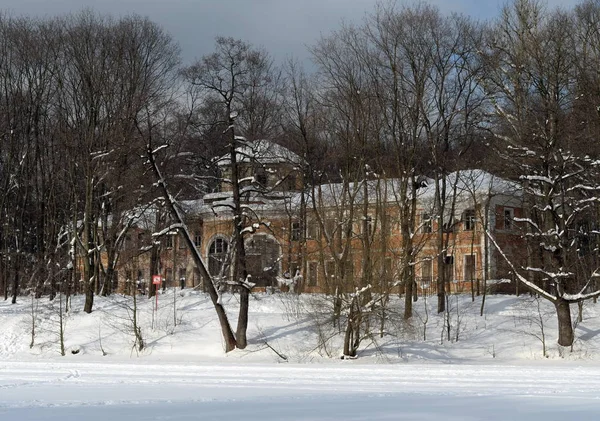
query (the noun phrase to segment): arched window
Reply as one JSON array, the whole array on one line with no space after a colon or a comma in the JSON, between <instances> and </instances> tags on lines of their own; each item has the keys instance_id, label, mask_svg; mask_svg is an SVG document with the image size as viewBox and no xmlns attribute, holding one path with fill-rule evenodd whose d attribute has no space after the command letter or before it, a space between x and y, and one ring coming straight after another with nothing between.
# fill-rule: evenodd
<instances>
[{"instance_id":1,"label":"arched window","mask_svg":"<svg viewBox=\"0 0 600 421\"><path fill-rule=\"evenodd\" d=\"M226 273L228 257L228 251L229 247L228 243L225 239L221 238L215 238L211 243L209 247L208 256L208 265L209 273L213 276L221 276Z\"/></svg>"}]
</instances>

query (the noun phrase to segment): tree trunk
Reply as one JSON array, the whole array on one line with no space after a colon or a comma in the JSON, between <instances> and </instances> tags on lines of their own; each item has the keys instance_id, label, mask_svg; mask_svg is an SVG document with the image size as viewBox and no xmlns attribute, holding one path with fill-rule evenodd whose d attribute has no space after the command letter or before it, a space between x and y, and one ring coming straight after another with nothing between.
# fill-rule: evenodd
<instances>
[{"instance_id":1,"label":"tree trunk","mask_svg":"<svg viewBox=\"0 0 600 421\"><path fill-rule=\"evenodd\" d=\"M236 141L234 126L234 118L231 113L231 108L229 104L227 108L227 113L229 117L229 129L231 133L230 155L231 165L231 175L232 191L234 210L234 231L233 236L234 248L234 256L232 276L234 282L241 282L240 291L240 305L236 335L236 347L243 350L247 345L247 337L246 337L248 322L249 300L249 289L251 286L245 284L248 280L248 276L246 264L246 254L243 235L243 230L245 221L245 217L242 211L239 178L239 170L237 162Z\"/></svg>"},{"instance_id":2,"label":"tree trunk","mask_svg":"<svg viewBox=\"0 0 600 421\"><path fill-rule=\"evenodd\" d=\"M149 299L155 296L159 286L153 284L153 275L160 275L159 262L159 251L157 246L153 244L151 251L149 272L148 291L148 297Z\"/></svg>"},{"instance_id":3,"label":"tree trunk","mask_svg":"<svg viewBox=\"0 0 600 421\"><path fill-rule=\"evenodd\" d=\"M218 293L214 285L211 277L189 232L182 216L177 208L173 199L169 192L165 182L155 160L151 146L149 143L147 153L150 164L157 179L168 209L174 221L182 226L180 230L198 270L203 279L203 283L207 286L208 292L218 317L225 345L226 352L232 351L236 346L236 341L224 308L220 302Z\"/></svg>"},{"instance_id":4,"label":"tree trunk","mask_svg":"<svg viewBox=\"0 0 600 421\"><path fill-rule=\"evenodd\" d=\"M240 289L240 308L238 316L238 320L236 334L236 346L240 349L244 349L247 345L247 341L246 332L248 324L249 300L250 291L247 287L243 286Z\"/></svg>"},{"instance_id":5,"label":"tree trunk","mask_svg":"<svg viewBox=\"0 0 600 421\"><path fill-rule=\"evenodd\" d=\"M92 230L92 204L93 186L91 176L88 176L86 180L86 192L83 228L84 232L83 243L84 279L83 285L85 297L84 311L88 314L92 312L94 297L94 286L95 282L94 278L95 272L95 253L90 252L94 249Z\"/></svg>"},{"instance_id":6,"label":"tree trunk","mask_svg":"<svg viewBox=\"0 0 600 421\"><path fill-rule=\"evenodd\" d=\"M358 347L360 343L360 310L358 302L358 297L356 294L352 299L350 306L344 340L344 349L343 353L344 357L356 357Z\"/></svg>"},{"instance_id":7,"label":"tree trunk","mask_svg":"<svg viewBox=\"0 0 600 421\"><path fill-rule=\"evenodd\" d=\"M574 341L574 336L570 310L570 302L560 298L554 303L556 308L558 321L558 329L559 331L558 344L562 346L571 346Z\"/></svg>"},{"instance_id":8,"label":"tree trunk","mask_svg":"<svg viewBox=\"0 0 600 421\"><path fill-rule=\"evenodd\" d=\"M12 295L12 299L11 303L16 305L17 301L17 298L19 289L20 279L19 281L20 270L19 261L19 257L18 254L15 258L16 260L15 271L13 279Z\"/></svg>"},{"instance_id":9,"label":"tree trunk","mask_svg":"<svg viewBox=\"0 0 600 421\"><path fill-rule=\"evenodd\" d=\"M405 298L404 319L407 320L412 318L413 308L412 309L414 283L412 277L409 272L409 268L405 267L403 271L403 275L405 288Z\"/></svg>"}]
</instances>

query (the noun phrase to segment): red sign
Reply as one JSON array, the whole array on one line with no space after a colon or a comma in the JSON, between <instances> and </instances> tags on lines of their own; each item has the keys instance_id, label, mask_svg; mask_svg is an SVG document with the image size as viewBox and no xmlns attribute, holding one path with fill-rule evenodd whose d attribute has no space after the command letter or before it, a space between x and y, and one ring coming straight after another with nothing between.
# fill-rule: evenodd
<instances>
[{"instance_id":1,"label":"red sign","mask_svg":"<svg viewBox=\"0 0 600 421\"><path fill-rule=\"evenodd\" d=\"M155 285L160 285L162 281L160 275L153 275L152 278L152 283Z\"/></svg>"}]
</instances>

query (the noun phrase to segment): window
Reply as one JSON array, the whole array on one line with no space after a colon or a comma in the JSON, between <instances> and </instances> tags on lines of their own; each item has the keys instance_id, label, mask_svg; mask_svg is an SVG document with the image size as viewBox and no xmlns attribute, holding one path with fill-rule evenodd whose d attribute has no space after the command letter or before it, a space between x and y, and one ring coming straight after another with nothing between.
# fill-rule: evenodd
<instances>
[{"instance_id":1,"label":"window","mask_svg":"<svg viewBox=\"0 0 600 421\"><path fill-rule=\"evenodd\" d=\"M464 280L470 281L474 280L476 275L475 270L475 255L469 254L471 255L465 255L464 258Z\"/></svg>"},{"instance_id":2,"label":"window","mask_svg":"<svg viewBox=\"0 0 600 421\"><path fill-rule=\"evenodd\" d=\"M286 191L292 191L296 189L297 183L297 179L295 175L294 174L290 174L286 177L284 186Z\"/></svg>"},{"instance_id":3,"label":"window","mask_svg":"<svg viewBox=\"0 0 600 421\"><path fill-rule=\"evenodd\" d=\"M390 229L391 227L391 216L387 213L386 213L382 215L381 222L381 228L382 232L386 235L390 235L392 234Z\"/></svg>"},{"instance_id":4,"label":"window","mask_svg":"<svg viewBox=\"0 0 600 421\"><path fill-rule=\"evenodd\" d=\"M473 231L475 228L475 224L476 220L475 215L475 210L473 209L466 209L464 213L463 219L464 223L464 230L467 231Z\"/></svg>"},{"instance_id":5,"label":"window","mask_svg":"<svg viewBox=\"0 0 600 421\"><path fill-rule=\"evenodd\" d=\"M454 278L454 257L450 255L444 257L444 269L445 281L452 281Z\"/></svg>"},{"instance_id":6,"label":"window","mask_svg":"<svg viewBox=\"0 0 600 421\"><path fill-rule=\"evenodd\" d=\"M421 229L422 233L431 233L432 231L432 219L430 214L425 212L424 211L421 215Z\"/></svg>"},{"instance_id":7,"label":"window","mask_svg":"<svg viewBox=\"0 0 600 421\"><path fill-rule=\"evenodd\" d=\"M194 234L194 244L197 248L201 247L202 240L201 233L198 231L197 230Z\"/></svg>"},{"instance_id":8,"label":"window","mask_svg":"<svg viewBox=\"0 0 600 421\"><path fill-rule=\"evenodd\" d=\"M433 259L428 258L428 259L422 262L421 269L421 281L424 283L431 283L433 275Z\"/></svg>"},{"instance_id":9,"label":"window","mask_svg":"<svg viewBox=\"0 0 600 421\"><path fill-rule=\"evenodd\" d=\"M365 234L370 237L373 233L374 229L373 218L369 215L363 218L363 226L362 233Z\"/></svg>"},{"instance_id":10,"label":"window","mask_svg":"<svg viewBox=\"0 0 600 421\"><path fill-rule=\"evenodd\" d=\"M332 260L325 262L325 271L328 279L336 278L335 277L335 262Z\"/></svg>"},{"instance_id":11,"label":"window","mask_svg":"<svg viewBox=\"0 0 600 421\"><path fill-rule=\"evenodd\" d=\"M216 238L213 242L210 247L209 252L211 254L219 254L227 252L228 248L228 244L225 239L220 238Z\"/></svg>"},{"instance_id":12,"label":"window","mask_svg":"<svg viewBox=\"0 0 600 421\"><path fill-rule=\"evenodd\" d=\"M386 283L390 283L392 281L393 275L392 260L390 257L386 257L384 261L384 271L382 279L385 280Z\"/></svg>"},{"instance_id":13,"label":"window","mask_svg":"<svg viewBox=\"0 0 600 421\"><path fill-rule=\"evenodd\" d=\"M167 282L171 283L172 281L173 272L172 268L166 268L165 274L165 278L166 282Z\"/></svg>"},{"instance_id":14,"label":"window","mask_svg":"<svg viewBox=\"0 0 600 421\"><path fill-rule=\"evenodd\" d=\"M308 221L307 228L307 237L313 239L320 239L319 230L318 222L314 219L312 219Z\"/></svg>"},{"instance_id":15,"label":"window","mask_svg":"<svg viewBox=\"0 0 600 421\"><path fill-rule=\"evenodd\" d=\"M264 168L258 168L255 174L255 179L258 184L263 187L267 187L268 178L267 173Z\"/></svg>"},{"instance_id":16,"label":"window","mask_svg":"<svg viewBox=\"0 0 600 421\"><path fill-rule=\"evenodd\" d=\"M443 227L443 232L447 233L451 233L454 232L455 227L455 223L453 218L450 218L448 221L444 222Z\"/></svg>"},{"instance_id":17,"label":"window","mask_svg":"<svg viewBox=\"0 0 600 421\"><path fill-rule=\"evenodd\" d=\"M346 282L352 283L354 280L354 266L351 255L345 265L345 270L344 277Z\"/></svg>"},{"instance_id":18,"label":"window","mask_svg":"<svg viewBox=\"0 0 600 421\"><path fill-rule=\"evenodd\" d=\"M228 245L227 241L222 238L216 238L211 244L209 248L208 258L209 262L209 270L210 274L214 276L218 276L222 275L226 268L225 264L227 259Z\"/></svg>"},{"instance_id":19,"label":"window","mask_svg":"<svg viewBox=\"0 0 600 421\"><path fill-rule=\"evenodd\" d=\"M246 269L252 280L258 286L271 286L276 285L277 279L278 273L279 275L281 251L279 243L273 238L265 234L254 234L251 238L246 241Z\"/></svg>"},{"instance_id":20,"label":"window","mask_svg":"<svg viewBox=\"0 0 600 421\"><path fill-rule=\"evenodd\" d=\"M300 241L301 237L301 226L299 221L293 221L291 224L291 236L290 234L291 241Z\"/></svg>"},{"instance_id":21,"label":"window","mask_svg":"<svg viewBox=\"0 0 600 421\"><path fill-rule=\"evenodd\" d=\"M186 243L181 235L179 235L178 238L178 244L180 249L185 249L186 247Z\"/></svg>"},{"instance_id":22,"label":"window","mask_svg":"<svg viewBox=\"0 0 600 421\"><path fill-rule=\"evenodd\" d=\"M165 237L165 246L168 248L172 248L173 246L173 236L169 234L168 233Z\"/></svg>"},{"instance_id":23,"label":"window","mask_svg":"<svg viewBox=\"0 0 600 421\"><path fill-rule=\"evenodd\" d=\"M290 268L289 272L292 278L296 277L299 271L299 266L298 262L291 262L290 264Z\"/></svg>"},{"instance_id":24,"label":"window","mask_svg":"<svg viewBox=\"0 0 600 421\"><path fill-rule=\"evenodd\" d=\"M508 230L513 229L514 209L512 208L504 208L503 221L503 229Z\"/></svg>"},{"instance_id":25,"label":"window","mask_svg":"<svg viewBox=\"0 0 600 421\"><path fill-rule=\"evenodd\" d=\"M337 224L336 225L336 220L333 218L328 218L324 220L324 225L326 233L331 237L333 237L336 232Z\"/></svg>"},{"instance_id":26,"label":"window","mask_svg":"<svg viewBox=\"0 0 600 421\"><path fill-rule=\"evenodd\" d=\"M308 285L311 286L316 286L317 284L317 262L309 262L308 265Z\"/></svg>"}]
</instances>

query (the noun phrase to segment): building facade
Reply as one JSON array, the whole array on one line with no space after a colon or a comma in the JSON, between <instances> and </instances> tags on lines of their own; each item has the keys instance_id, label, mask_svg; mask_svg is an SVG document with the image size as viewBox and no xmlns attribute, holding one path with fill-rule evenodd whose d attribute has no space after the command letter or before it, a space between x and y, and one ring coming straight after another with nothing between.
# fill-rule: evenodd
<instances>
[{"instance_id":1,"label":"building facade","mask_svg":"<svg viewBox=\"0 0 600 421\"><path fill-rule=\"evenodd\" d=\"M401 291L405 272L409 270L419 293L434 294L437 290L437 280L443 270L447 291L460 292L483 288L483 281L511 280L511 270L496 245L518 266L525 266L525 246L519 221L523 214L522 194L517 185L480 170L471 170L449 174L445 181L451 194L446 199L442 219L435 198L435 181L424 179L416 192L416 203L409 228L411 253L405 253L401 227L406 212L397 196L403 180L374 178L358 182L307 186L302 183L301 158L281 146L268 141L256 141L239 149L238 161L240 177L247 270L257 290L276 288L301 292L320 292L349 291L368 285L375 289ZM229 280L232 255L233 214L231 210L232 192L228 182L231 163L225 156L219 162L223 176L219 192L207 194L200 200L183 202L188 227L211 275L216 279ZM202 287L205 280L200 277L182 238L174 230L160 239L159 270L166 286ZM150 277L147 253L122 265L119 280L125 282L133 277L147 285ZM494 238L488 241L486 232Z\"/></svg>"}]
</instances>

